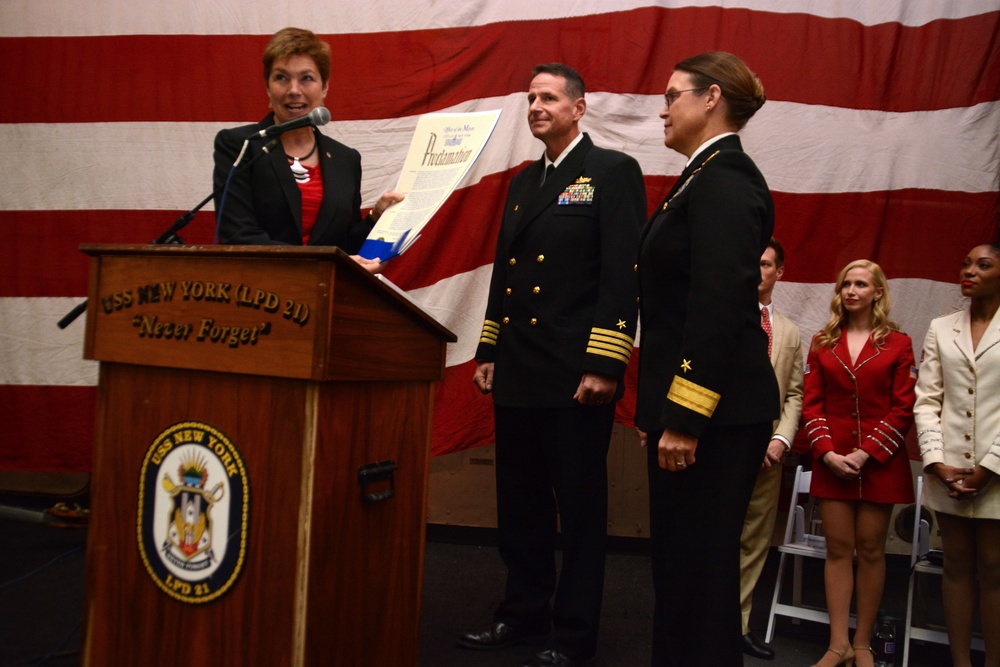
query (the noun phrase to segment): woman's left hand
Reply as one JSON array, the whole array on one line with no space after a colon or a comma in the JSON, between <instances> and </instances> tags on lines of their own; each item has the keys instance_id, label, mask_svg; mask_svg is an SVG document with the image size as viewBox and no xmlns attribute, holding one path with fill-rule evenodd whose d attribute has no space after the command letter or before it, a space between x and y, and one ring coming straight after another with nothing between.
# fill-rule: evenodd
<instances>
[{"instance_id":1,"label":"woman's left hand","mask_svg":"<svg viewBox=\"0 0 1000 667\"><path fill-rule=\"evenodd\" d=\"M850 481L855 480L859 477L861 468L853 459L840 455L833 451L824 454L821 461L828 466L835 476L841 479Z\"/></svg>"},{"instance_id":2,"label":"woman's left hand","mask_svg":"<svg viewBox=\"0 0 1000 667\"><path fill-rule=\"evenodd\" d=\"M400 202L405 199L405 195L394 190L390 190L382 194L377 202L371 211L372 220L376 223L386 209L394 204Z\"/></svg>"},{"instance_id":3,"label":"woman's left hand","mask_svg":"<svg viewBox=\"0 0 1000 667\"><path fill-rule=\"evenodd\" d=\"M684 470L695 463L695 453L698 443L698 438L665 428L658 444L658 463L661 468L671 472L679 472Z\"/></svg>"},{"instance_id":4,"label":"woman's left hand","mask_svg":"<svg viewBox=\"0 0 1000 667\"><path fill-rule=\"evenodd\" d=\"M973 497L987 485L996 476L993 472L980 465L975 466L971 475L959 480L959 483L963 485L966 489L971 489Z\"/></svg>"},{"instance_id":5,"label":"woman's left hand","mask_svg":"<svg viewBox=\"0 0 1000 667\"><path fill-rule=\"evenodd\" d=\"M371 259L366 258L359 255L352 255L349 257L371 273L376 274L381 272L383 266L379 258Z\"/></svg>"},{"instance_id":6,"label":"woman's left hand","mask_svg":"<svg viewBox=\"0 0 1000 667\"><path fill-rule=\"evenodd\" d=\"M936 462L925 468L925 474L937 478L946 488L950 497L956 499L973 498L978 491L970 485L966 487L965 481L971 477L975 471L971 468L962 468L950 466L940 462Z\"/></svg>"},{"instance_id":7,"label":"woman's left hand","mask_svg":"<svg viewBox=\"0 0 1000 667\"><path fill-rule=\"evenodd\" d=\"M869 453L859 448L844 456L844 460L853 462L859 472L871 456Z\"/></svg>"}]
</instances>

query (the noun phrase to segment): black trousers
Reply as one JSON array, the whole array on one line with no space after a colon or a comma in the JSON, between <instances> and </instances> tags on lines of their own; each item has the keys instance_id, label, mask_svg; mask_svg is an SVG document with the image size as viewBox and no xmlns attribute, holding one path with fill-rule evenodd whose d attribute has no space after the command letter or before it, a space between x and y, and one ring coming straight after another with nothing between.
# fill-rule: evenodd
<instances>
[{"instance_id":1,"label":"black trousers","mask_svg":"<svg viewBox=\"0 0 1000 667\"><path fill-rule=\"evenodd\" d=\"M544 632L553 627L551 647L573 658L589 658L596 650L603 591L607 527L607 456L614 415L614 404L600 407L518 408L495 406L496 436L496 476L498 515L498 547L508 573L504 600L495 611L495 620L515 626L532 627ZM555 559L557 520L562 537L563 554L561 571L557 579Z\"/></svg>"},{"instance_id":2,"label":"black trousers","mask_svg":"<svg viewBox=\"0 0 1000 667\"><path fill-rule=\"evenodd\" d=\"M661 433L651 433L648 446L652 566L655 596L652 661L653 667L730 667L744 665L740 641L742 631L739 566L741 533L757 472L762 462L771 433L772 422L753 425L710 428L700 439L695 455L696 463L681 472L667 472L658 466L657 445Z\"/></svg>"}]
</instances>

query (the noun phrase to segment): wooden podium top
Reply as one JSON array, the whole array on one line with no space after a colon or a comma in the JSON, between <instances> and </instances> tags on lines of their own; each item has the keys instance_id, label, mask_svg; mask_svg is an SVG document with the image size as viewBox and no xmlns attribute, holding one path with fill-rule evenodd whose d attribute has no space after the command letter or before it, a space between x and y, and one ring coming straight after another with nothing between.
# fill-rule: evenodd
<instances>
[{"instance_id":1,"label":"wooden podium top","mask_svg":"<svg viewBox=\"0 0 1000 667\"><path fill-rule=\"evenodd\" d=\"M457 337L401 293L364 269L336 247L138 245L84 244L80 251L92 256L84 357L101 361L317 380L442 379L446 344Z\"/></svg>"}]
</instances>

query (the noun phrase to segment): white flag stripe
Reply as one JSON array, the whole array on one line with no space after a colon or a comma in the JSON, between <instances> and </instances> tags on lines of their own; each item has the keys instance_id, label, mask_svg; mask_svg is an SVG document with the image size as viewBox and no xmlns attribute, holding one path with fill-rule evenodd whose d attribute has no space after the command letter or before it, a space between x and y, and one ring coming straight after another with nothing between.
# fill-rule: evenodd
<instances>
[{"instance_id":1,"label":"white flag stripe","mask_svg":"<svg viewBox=\"0 0 1000 667\"><path fill-rule=\"evenodd\" d=\"M23 385L96 386L98 363L83 360L83 345L86 315L80 316L74 324L63 331L55 324L82 300L78 297L26 298L18 297L0 298L0 384Z\"/></svg>"},{"instance_id":2,"label":"white flag stripe","mask_svg":"<svg viewBox=\"0 0 1000 667\"><path fill-rule=\"evenodd\" d=\"M982 126L1000 127L1000 102L933 111L897 113L769 101L742 133L746 150L752 155L775 192L813 194L877 191L912 188L960 192L994 192L1000 145L997 133L984 138ZM0 162L14 166L0 174L0 210L53 210L109 209L187 210L210 193L213 137L220 128L240 125L239 121L216 123L0 124ZM581 128L591 133L596 144L621 150L638 159L646 175L677 175L683 167L684 158L662 146L663 126L657 114L663 102L660 96L591 93ZM370 206L381 192L395 185L417 117L388 120L330 122L322 131L362 152L364 170L363 199ZM470 101L442 111L476 111L502 107L503 113L491 140L467 177L466 185L541 156L541 144L531 136L526 124L526 99L522 93L504 97Z\"/></svg>"},{"instance_id":3,"label":"white flag stripe","mask_svg":"<svg viewBox=\"0 0 1000 667\"><path fill-rule=\"evenodd\" d=\"M79 298L0 298L0 384L93 386L97 384L97 364L81 359L85 321L84 316L65 330L59 330L55 323L79 302ZM440 281L434 285L409 291L409 296L458 336L458 342L448 345L446 367L457 366L473 359L481 331L491 267L486 266ZM921 279L892 279L890 285L893 307L892 316L913 339L917 357L931 318L953 312L964 305L957 285ZM779 282L776 287L774 301L779 311L800 326L805 347L814 333L824 326L829 316L829 303L833 293L832 283L791 283Z\"/></svg>"},{"instance_id":4,"label":"white flag stripe","mask_svg":"<svg viewBox=\"0 0 1000 667\"><path fill-rule=\"evenodd\" d=\"M0 36L16 37L39 36L96 36L130 34L226 35L231 34L270 34L287 25L307 26L321 34L336 34L456 28L510 21L513 16L525 22L609 13L607 0L552 0L542 3L531 0L507 0L501 3L488 0L465 0L461 2L401 3L396 0L340 0L334 12L321 3L276 0L266 3L238 0L207 2L196 0L174 0L170 2L143 3L132 0L101 0L90 3L76 0L4 0L0 5ZM824 18L852 20L866 26L896 21L907 26L920 26L939 19L956 19L996 11L994 0L909 0L892 2L869 0L692 0L616 0L612 9L617 12L646 7L677 9L688 7L717 7L786 14L809 14Z\"/></svg>"}]
</instances>

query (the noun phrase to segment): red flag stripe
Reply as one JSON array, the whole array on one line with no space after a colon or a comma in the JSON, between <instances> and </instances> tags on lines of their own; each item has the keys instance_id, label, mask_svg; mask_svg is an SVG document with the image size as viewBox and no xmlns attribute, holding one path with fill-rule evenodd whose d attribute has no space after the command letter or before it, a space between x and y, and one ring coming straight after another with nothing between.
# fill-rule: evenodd
<instances>
[{"instance_id":1,"label":"red flag stripe","mask_svg":"<svg viewBox=\"0 0 1000 667\"><path fill-rule=\"evenodd\" d=\"M4 438L0 438L0 469L66 472L86 472L90 469L96 419L97 387L0 385L0 403L3 407Z\"/></svg>"},{"instance_id":2,"label":"red flag stripe","mask_svg":"<svg viewBox=\"0 0 1000 667\"><path fill-rule=\"evenodd\" d=\"M1000 43L997 39L1000 12L909 27L894 23L866 26L849 19L712 7L645 8L547 21L504 22L472 27L325 36L334 51L328 105L336 119L370 119L427 113L471 99L497 96L524 90L531 66L553 59L552 46L544 40L525 39L525 35L560 32L559 58L584 72L590 91L660 94L675 62L696 52L719 49L737 53L761 75L770 99L862 109L897 111L932 110L997 100L1000 95ZM29 37L0 39L0 57L11 74L0 79L0 118L9 123L68 122L203 121L258 118L266 96L259 61L267 35L123 35L91 37ZM598 35L606 48L594 49L590 37ZM120 74L122 63L129 63L127 80Z\"/></svg>"},{"instance_id":3,"label":"red flag stripe","mask_svg":"<svg viewBox=\"0 0 1000 667\"><path fill-rule=\"evenodd\" d=\"M827 282L849 260L864 256L879 262L891 277L919 278L949 282L954 279L954 258L941 255L949 247L956 256L976 244L991 240L996 230L997 193L951 193L929 190L803 195L776 193L776 235L799 256L812 259L791 264L784 279L803 282ZM77 249L82 242L143 243L155 238L181 213L162 211L21 211L2 213L6 242L0 245L0 266L4 266L8 278L0 283L0 297L22 296L41 297L85 295L88 261ZM499 212L492 208L506 189L506 174L486 178L476 187L457 191L424 229L421 240L404 255L387 264L386 276L407 289L426 287L453 275L492 263ZM210 211L198 216L181 235L188 243L211 243L214 219ZM657 204L675 179L666 177L646 177L650 209ZM936 241L948 236L946 249Z\"/></svg>"}]
</instances>

